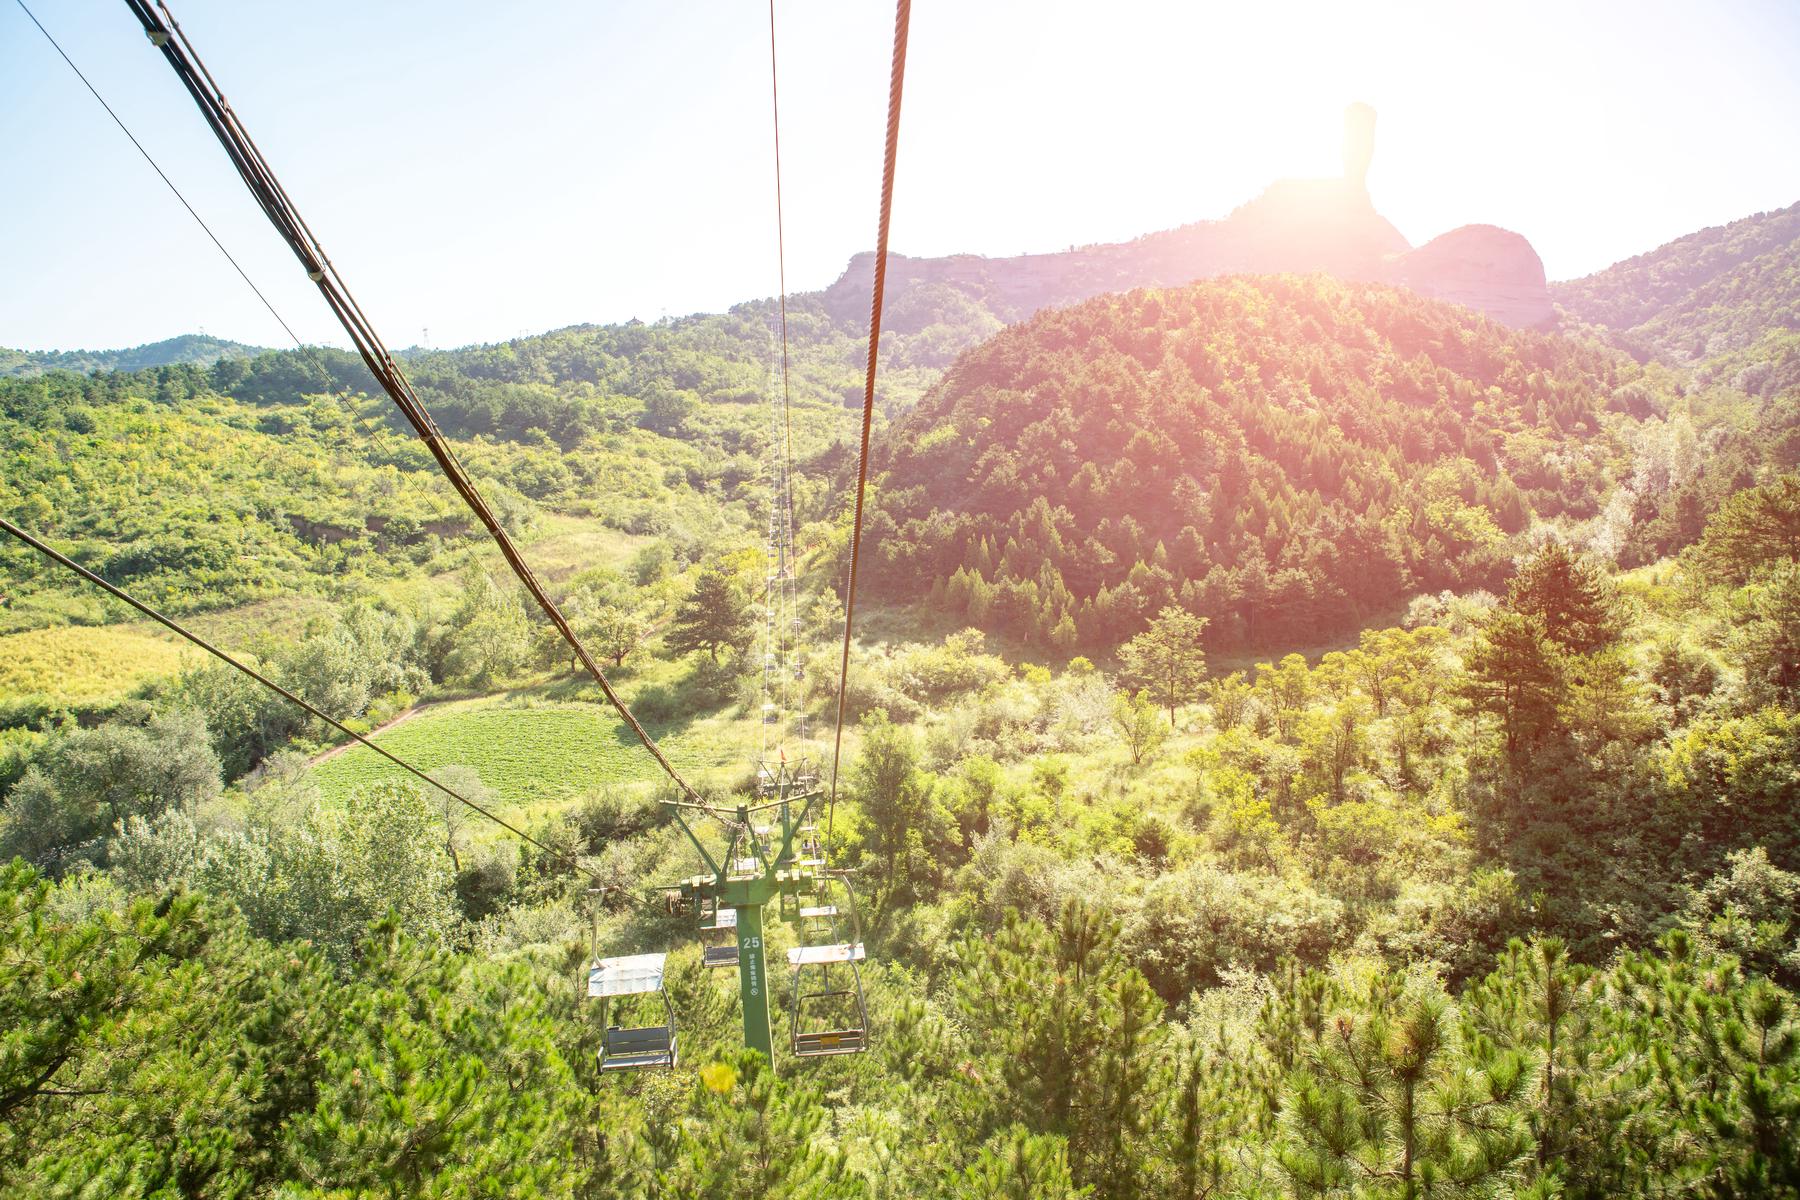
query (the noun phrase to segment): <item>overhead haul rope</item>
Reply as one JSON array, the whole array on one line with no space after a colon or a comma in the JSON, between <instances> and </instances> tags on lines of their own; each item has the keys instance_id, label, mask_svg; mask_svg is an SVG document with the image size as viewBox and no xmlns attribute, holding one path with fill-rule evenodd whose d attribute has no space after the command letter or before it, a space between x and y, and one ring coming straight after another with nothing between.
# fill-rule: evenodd
<instances>
[{"instance_id":1,"label":"overhead haul rope","mask_svg":"<svg viewBox=\"0 0 1800 1200\"><path fill-rule=\"evenodd\" d=\"M775 0L769 0L769 29L775 205L777 224L779 329L780 333L780 411L771 413L771 506L769 541L778 568L768 592L770 653L774 655L783 718L790 710L797 714L800 743L807 737L806 707L793 678L804 658L798 639L797 552L794 533L793 466L789 334L786 299L784 206L782 183ZM763 737L765 761L768 757L769 731L765 724ZM767 658L764 665L765 702L769 699Z\"/></svg>"},{"instance_id":2,"label":"overhead haul rope","mask_svg":"<svg viewBox=\"0 0 1800 1200\"><path fill-rule=\"evenodd\" d=\"M683 778L625 704L505 531L320 245L163 1L126 0L153 45L159 48L195 102L256 201L291 248L354 343L365 364L417 433L461 498L487 530L511 568L602 691L609 703L687 799L664 802L681 807L707 808L698 793Z\"/></svg>"},{"instance_id":3,"label":"overhead haul rope","mask_svg":"<svg viewBox=\"0 0 1800 1200\"><path fill-rule=\"evenodd\" d=\"M565 852L554 849L516 827L484 806L466 797L333 718L296 694L105 579L1 516L0 530L97 586L141 613L315 717L536 848L581 870L579 863Z\"/></svg>"},{"instance_id":4,"label":"overhead haul rope","mask_svg":"<svg viewBox=\"0 0 1800 1200\"><path fill-rule=\"evenodd\" d=\"M847 680L852 638L872 421L874 412L877 359L882 315L910 9L910 0L898 0L891 72L884 163L876 253L874 263L872 300L850 562L845 597L845 616L828 813L826 842L830 842L834 822L847 695Z\"/></svg>"},{"instance_id":5,"label":"overhead haul rope","mask_svg":"<svg viewBox=\"0 0 1800 1200\"><path fill-rule=\"evenodd\" d=\"M303 352L309 352L307 347L193 206L134 134L23 0L14 0L89 92L152 168L282 328ZM314 364L325 370L315 357ZM330 374L326 372L326 382L330 383Z\"/></svg>"},{"instance_id":6,"label":"overhead haul rope","mask_svg":"<svg viewBox=\"0 0 1800 1200\"><path fill-rule=\"evenodd\" d=\"M789 360L789 343L785 277L785 246L781 170L778 79L776 48L775 1L769 0L772 113L778 247L779 298L781 345L782 412L785 466L788 473L785 500L791 542L793 519L793 504L791 480L792 446L792 433Z\"/></svg>"}]
</instances>

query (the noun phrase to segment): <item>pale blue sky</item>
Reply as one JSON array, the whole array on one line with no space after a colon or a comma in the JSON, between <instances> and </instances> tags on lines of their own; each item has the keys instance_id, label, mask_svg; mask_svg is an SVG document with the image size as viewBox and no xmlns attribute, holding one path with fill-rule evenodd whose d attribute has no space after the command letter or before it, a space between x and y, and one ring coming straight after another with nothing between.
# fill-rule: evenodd
<instances>
[{"instance_id":1,"label":"pale blue sky","mask_svg":"<svg viewBox=\"0 0 1800 1200\"><path fill-rule=\"evenodd\" d=\"M1468 221L1499 223L1531 238L1554 279L1577 276L1700 227L1800 200L1800 12L1792 0L1722 3L1106 3L917 0L892 245L898 252L1007 254L1116 239L1226 213L1278 176L1336 173L1342 105L1363 98L1380 112L1371 188L1377 206L1416 244ZM659 3L173 0L175 13L389 342L461 345L571 324L714 310L775 291L766 8L759 0L663 0ZM275 346L282 333L16 7L0 3L0 345L30 348L121 347L195 330ZM855 0L779 0L790 286L820 288L872 242L892 5ZM236 179L190 101L119 0L30 0L38 13L305 338L342 342L326 310Z\"/></svg>"}]
</instances>

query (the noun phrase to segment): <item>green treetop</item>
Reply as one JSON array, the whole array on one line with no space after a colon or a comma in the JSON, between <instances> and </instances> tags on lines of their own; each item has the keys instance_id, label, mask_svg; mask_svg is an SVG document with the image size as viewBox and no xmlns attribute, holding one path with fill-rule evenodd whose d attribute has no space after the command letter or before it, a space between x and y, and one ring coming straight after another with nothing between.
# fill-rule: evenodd
<instances>
[{"instance_id":1,"label":"green treetop","mask_svg":"<svg viewBox=\"0 0 1800 1200\"><path fill-rule=\"evenodd\" d=\"M667 636L667 644L672 653L683 657L703 648L715 662L721 649L741 648L749 643L753 632L748 602L734 572L726 565L714 562L700 570L693 590L678 608Z\"/></svg>"},{"instance_id":2,"label":"green treetop","mask_svg":"<svg viewBox=\"0 0 1800 1200\"><path fill-rule=\"evenodd\" d=\"M1168 709L1171 727L1175 724L1176 706L1196 700L1207 674L1201 640L1207 621L1171 604L1163 608L1147 629L1135 637L1120 650L1124 674L1129 681L1149 689L1160 698Z\"/></svg>"}]
</instances>

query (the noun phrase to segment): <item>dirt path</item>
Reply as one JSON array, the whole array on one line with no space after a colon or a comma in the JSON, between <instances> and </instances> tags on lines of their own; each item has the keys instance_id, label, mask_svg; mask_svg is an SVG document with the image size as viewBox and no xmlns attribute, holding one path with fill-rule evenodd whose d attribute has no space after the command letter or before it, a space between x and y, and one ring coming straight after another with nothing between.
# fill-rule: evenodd
<instances>
[{"instance_id":1,"label":"dirt path","mask_svg":"<svg viewBox=\"0 0 1800 1200\"><path fill-rule=\"evenodd\" d=\"M437 706L442 702L434 701L413 706L363 736L372 738L378 734L388 731ZM340 755L360 743L352 740L323 752L309 760L309 766L317 766Z\"/></svg>"}]
</instances>

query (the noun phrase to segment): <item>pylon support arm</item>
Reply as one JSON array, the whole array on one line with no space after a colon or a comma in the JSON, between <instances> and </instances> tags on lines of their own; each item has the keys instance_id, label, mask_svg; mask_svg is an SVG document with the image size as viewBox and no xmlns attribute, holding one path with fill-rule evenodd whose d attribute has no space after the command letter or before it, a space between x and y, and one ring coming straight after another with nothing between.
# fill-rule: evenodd
<instances>
[{"instance_id":1,"label":"pylon support arm","mask_svg":"<svg viewBox=\"0 0 1800 1200\"><path fill-rule=\"evenodd\" d=\"M675 819L690 842L702 858L711 874L716 878L723 878L724 874L690 826L681 809L691 806L683 804L674 808Z\"/></svg>"}]
</instances>

